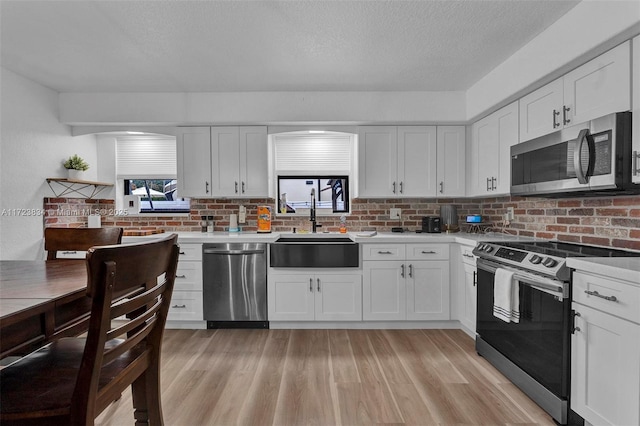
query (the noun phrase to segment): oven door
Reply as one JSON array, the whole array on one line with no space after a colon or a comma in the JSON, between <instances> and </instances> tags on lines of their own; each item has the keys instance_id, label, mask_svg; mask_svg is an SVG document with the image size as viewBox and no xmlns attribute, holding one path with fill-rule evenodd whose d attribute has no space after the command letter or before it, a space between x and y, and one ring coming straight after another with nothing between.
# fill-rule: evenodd
<instances>
[{"instance_id":1,"label":"oven door","mask_svg":"<svg viewBox=\"0 0 640 426\"><path fill-rule=\"evenodd\" d=\"M569 391L570 298L569 291L569 284L518 271L514 277L519 280L520 314L520 323L507 323L493 315L495 268L504 266L482 259L477 260L477 334L487 343L518 367L559 398L566 399Z\"/></svg>"}]
</instances>

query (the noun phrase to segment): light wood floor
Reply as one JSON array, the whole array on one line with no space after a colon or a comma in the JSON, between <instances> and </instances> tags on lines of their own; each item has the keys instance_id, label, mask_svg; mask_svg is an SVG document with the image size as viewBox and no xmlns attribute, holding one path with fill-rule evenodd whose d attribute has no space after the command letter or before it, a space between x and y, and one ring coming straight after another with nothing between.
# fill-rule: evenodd
<instances>
[{"instance_id":1,"label":"light wood floor","mask_svg":"<svg viewBox=\"0 0 640 426\"><path fill-rule=\"evenodd\" d=\"M166 330L163 349L162 386L163 411L166 425L394 425L555 425L550 417L475 352L473 340L460 330ZM97 425L133 425L130 391L97 418Z\"/></svg>"}]
</instances>

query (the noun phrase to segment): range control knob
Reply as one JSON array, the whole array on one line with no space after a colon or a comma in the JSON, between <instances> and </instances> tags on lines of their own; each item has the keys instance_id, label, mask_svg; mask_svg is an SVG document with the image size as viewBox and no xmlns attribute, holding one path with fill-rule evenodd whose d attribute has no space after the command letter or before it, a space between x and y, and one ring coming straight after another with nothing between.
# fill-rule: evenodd
<instances>
[{"instance_id":1,"label":"range control knob","mask_svg":"<svg viewBox=\"0 0 640 426\"><path fill-rule=\"evenodd\" d=\"M557 265L558 263L557 261L549 257L546 257L542 262L543 265L548 268L551 268Z\"/></svg>"},{"instance_id":2,"label":"range control knob","mask_svg":"<svg viewBox=\"0 0 640 426\"><path fill-rule=\"evenodd\" d=\"M492 246L487 244L484 249L485 252L490 253L495 249Z\"/></svg>"},{"instance_id":3,"label":"range control knob","mask_svg":"<svg viewBox=\"0 0 640 426\"><path fill-rule=\"evenodd\" d=\"M530 262L533 264L537 264L541 263L541 262L543 258L541 256L537 255L533 255L530 259Z\"/></svg>"}]
</instances>

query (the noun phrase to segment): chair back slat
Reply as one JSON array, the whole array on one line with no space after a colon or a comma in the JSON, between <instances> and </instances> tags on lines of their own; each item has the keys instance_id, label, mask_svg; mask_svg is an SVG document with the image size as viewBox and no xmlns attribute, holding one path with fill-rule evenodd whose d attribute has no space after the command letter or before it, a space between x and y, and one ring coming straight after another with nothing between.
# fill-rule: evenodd
<instances>
[{"instance_id":1,"label":"chair back slat","mask_svg":"<svg viewBox=\"0 0 640 426\"><path fill-rule=\"evenodd\" d=\"M45 228L44 234L45 238L45 248L48 260L53 260L57 258L57 252L65 250L76 251L85 251L94 246L101 246L119 244L121 243L123 232L123 228L117 227L106 227L104 228Z\"/></svg>"},{"instance_id":2,"label":"chair back slat","mask_svg":"<svg viewBox=\"0 0 640 426\"><path fill-rule=\"evenodd\" d=\"M138 292L138 294L129 294L126 299L122 299L112 306L111 311L111 318L113 319L131 313L140 308L154 301L165 289L166 281L150 289L143 292Z\"/></svg>"},{"instance_id":3,"label":"chair back slat","mask_svg":"<svg viewBox=\"0 0 640 426\"><path fill-rule=\"evenodd\" d=\"M144 324L142 328L127 338L105 350L103 356L103 365L106 365L141 343L150 333L156 325L157 321L153 319L149 322ZM145 352L151 350L151 347L143 347Z\"/></svg>"},{"instance_id":4,"label":"chair back slat","mask_svg":"<svg viewBox=\"0 0 640 426\"><path fill-rule=\"evenodd\" d=\"M107 341L118 338L123 335L131 333L135 329L148 320L153 317L156 313L161 307L162 302L158 300L153 307L147 310L144 314L137 317L133 320L125 321L119 321L117 326L108 331L107 336Z\"/></svg>"}]
</instances>

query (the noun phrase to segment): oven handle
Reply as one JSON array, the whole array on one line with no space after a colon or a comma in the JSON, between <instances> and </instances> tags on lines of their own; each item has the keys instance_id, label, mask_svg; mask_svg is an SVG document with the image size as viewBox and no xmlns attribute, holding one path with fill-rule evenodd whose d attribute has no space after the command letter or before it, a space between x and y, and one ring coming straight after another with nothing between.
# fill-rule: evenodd
<instances>
[{"instance_id":1,"label":"oven handle","mask_svg":"<svg viewBox=\"0 0 640 426\"><path fill-rule=\"evenodd\" d=\"M506 269L514 273L514 278L523 284L530 286L563 299L568 298L569 296L569 288L568 283L539 276L527 273L523 271L502 265L483 259L478 259L477 264L477 268L494 274L498 268Z\"/></svg>"}]
</instances>

